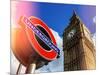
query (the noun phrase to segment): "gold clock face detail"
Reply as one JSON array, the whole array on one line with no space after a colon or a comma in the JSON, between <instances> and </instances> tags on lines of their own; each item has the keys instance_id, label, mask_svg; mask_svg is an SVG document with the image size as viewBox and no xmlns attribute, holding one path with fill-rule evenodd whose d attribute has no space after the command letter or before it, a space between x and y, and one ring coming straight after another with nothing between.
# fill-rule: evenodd
<instances>
[{"instance_id":1,"label":"gold clock face detail","mask_svg":"<svg viewBox=\"0 0 100 75\"><path fill-rule=\"evenodd\" d=\"M67 37L68 39L72 38L75 34L76 33L76 29L73 29L68 33Z\"/></svg>"}]
</instances>

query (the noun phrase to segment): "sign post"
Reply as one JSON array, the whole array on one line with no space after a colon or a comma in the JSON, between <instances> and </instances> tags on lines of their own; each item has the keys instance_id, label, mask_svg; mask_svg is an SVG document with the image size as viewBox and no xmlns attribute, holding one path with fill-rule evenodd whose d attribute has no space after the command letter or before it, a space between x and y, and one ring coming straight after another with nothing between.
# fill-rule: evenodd
<instances>
[{"instance_id":1,"label":"sign post","mask_svg":"<svg viewBox=\"0 0 100 75\"><path fill-rule=\"evenodd\" d=\"M31 74L35 73L36 65L36 63L34 62L28 66L26 70L26 74Z\"/></svg>"},{"instance_id":2,"label":"sign post","mask_svg":"<svg viewBox=\"0 0 100 75\"><path fill-rule=\"evenodd\" d=\"M40 19L33 16L29 17L31 18L27 18L23 16L22 16L19 21L19 25L22 27L18 28L17 28L13 30L13 34L14 34L12 38L13 39L12 44L13 42L12 47L12 49L15 55L20 62L20 63L26 67L26 72L24 73L28 74L32 74L36 71L34 70L37 69L43 66L44 65L48 64L48 62L52 61L58 58L60 54L60 50L57 47L56 41L49 27L41 20ZM20 64L18 70L17 75L20 71L21 65Z\"/></svg>"}]
</instances>

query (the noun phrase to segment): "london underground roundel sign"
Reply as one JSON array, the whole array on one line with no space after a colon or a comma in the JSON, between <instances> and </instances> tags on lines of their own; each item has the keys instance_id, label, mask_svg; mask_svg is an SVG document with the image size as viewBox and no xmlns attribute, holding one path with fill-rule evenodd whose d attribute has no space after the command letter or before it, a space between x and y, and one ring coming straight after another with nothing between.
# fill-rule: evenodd
<instances>
[{"instance_id":1,"label":"london underground roundel sign","mask_svg":"<svg viewBox=\"0 0 100 75\"><path fill-rule=\"evenodd\" d=\"M34 49L40 56L49 61L53 60L57 58L57 56L59 56L60 51L56 46L56 42L54 37L48 26L41 20L37 18L32 16L33 17L28 18L24 17L21 18L22 24L23 22L23 26L22 27L24 28L27 35L29 41Z\"/></svg>"}]
</instances>

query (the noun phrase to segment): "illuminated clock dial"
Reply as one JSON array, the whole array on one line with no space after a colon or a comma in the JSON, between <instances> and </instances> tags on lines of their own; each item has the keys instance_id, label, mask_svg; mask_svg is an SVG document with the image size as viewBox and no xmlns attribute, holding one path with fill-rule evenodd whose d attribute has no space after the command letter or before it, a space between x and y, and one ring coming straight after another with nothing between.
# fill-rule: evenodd
<instances>
[{"instance_id":1,"label":"illuminated clock dial","mask_svg":"<svg viewBox=\"0 0 100 75\"><path fill-rule=\"evenodd\" d=\"M76 29L74 29L70 31L67 36L68 39L72 38L76 32Z\"/></svg>"}]
</instances>

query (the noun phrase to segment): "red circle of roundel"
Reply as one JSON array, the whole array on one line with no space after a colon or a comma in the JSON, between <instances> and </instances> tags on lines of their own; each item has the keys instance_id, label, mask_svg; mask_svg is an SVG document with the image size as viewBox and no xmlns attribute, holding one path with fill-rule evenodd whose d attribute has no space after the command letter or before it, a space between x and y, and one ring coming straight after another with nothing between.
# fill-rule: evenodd
<instances>
[{"instance_id":1,"label":"red circle of roundel","mask_svg":"<svg viewBox=\"0 0 100 75\"><path fill-rule=\"evenodd\" d=\"M57 55L57 52L55 50L51 49L50 51L46 50L42 47L41 46L38 42L35 36L35 34L30 28L26 27L26 32L29 40L31 44L37 53L42 57L47 60L52 60L56 59ZM50 37L52 42L56 45L56 42L54 37L52 33L49 28L44 22L37 18L32 16L32 17L29 18L29 19L33 25L38 26L44 27L42 28L45 29L47 33L48 33Z\"/></svg>"}]
</instances>

